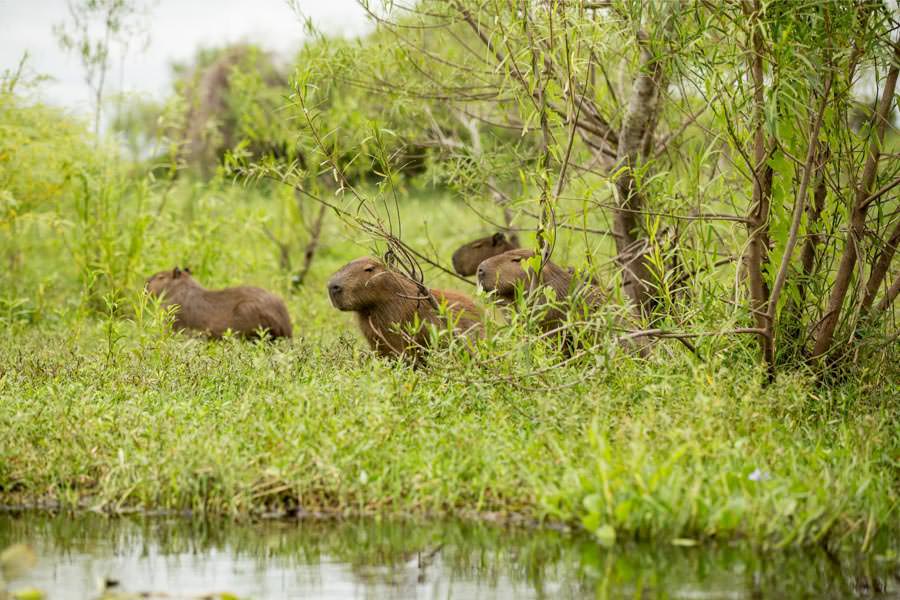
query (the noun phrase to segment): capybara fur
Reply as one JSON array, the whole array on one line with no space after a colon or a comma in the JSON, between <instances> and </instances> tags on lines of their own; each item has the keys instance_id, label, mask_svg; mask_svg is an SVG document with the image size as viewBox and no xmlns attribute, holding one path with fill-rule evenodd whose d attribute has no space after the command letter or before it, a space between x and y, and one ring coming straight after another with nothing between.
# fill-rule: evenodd
<instances>
[{"instance_id":1,"label":"capybara fur","mask_svg":"<svg viewBox=\"0 0 900 600\"><path fill-rule=\"evenodd\" d=\"M492 235L472 241L458 248L451 257L454 270L461 276L474 276L480 263L494 256L520 247L518 238L514 233L508 236L502 232L498 232Z\"/></svg>"},{"instance_id":2,"label":"capybara fur","mask_svg":"<svg viewBox=\"0 0 900 600\"><path fill-rule=\"evenodd\" d=\"M594 279L577 273L571 269L563 268L550 260L544 264L539 277L526 263L535 253L527 249L516 249L493 257L482 262L477 269L478 284L486 291L491 292L501 304L510 305L516 301L517 286L521 288L525 297L531 301L533 306L544 311L539 325L543 332L548 333L560 328L565 322L567 310L580 305L588 312L598 312L606 303L605 295L594 283ZM638 341L623 343L626 347L638 349L642 354L646 342L640 337ZM548 305L543 288L553 289L556 301ZM572 351L572 335L562 334L566 349ZM616 319L617 325L623 325L622 319Z\"/></svg>"},{"instance_id":3,"label":"capybara fur","mask_svg":"<svg viewBox=\"0 0 900 600\"><path fill-rule=\"evenodd\" d=\"M390 270L382 263L374 258L364 257L350 262L335 273L327 283L328 293L332 303L338 310L355 312L359 328L373 350L382 356L418 355L428 342L429 334L426 327L420 327L417 331L409 332L412 323L432 324L440 327L446 326L440 314L414 282L400 274ZM481 335L481 311L471 298L461 293L431 288L431 292L439 304L447 304L447 310L454 322L454 330L459 333Z\"/></svg>"},{"instance_id":4,"label":"capybara fur","mask_svg":"<svg viewBox=\"0 0 900 600\"><path fill-rule=\"evenodd\" d=\"M292 337L292 325L286 306L280 298L269 292L257 287L244 286L213 290L204 289L192 276L189 270L177 268L159 272L147 280L146 289L152 296L159 297L164 307L176 306L174 326L180 330L188 329L198 331L214 338L220 338L228 329L245 338L259 337L259 332L265 329L272 338Z\"/></svg>"}]
</instances>

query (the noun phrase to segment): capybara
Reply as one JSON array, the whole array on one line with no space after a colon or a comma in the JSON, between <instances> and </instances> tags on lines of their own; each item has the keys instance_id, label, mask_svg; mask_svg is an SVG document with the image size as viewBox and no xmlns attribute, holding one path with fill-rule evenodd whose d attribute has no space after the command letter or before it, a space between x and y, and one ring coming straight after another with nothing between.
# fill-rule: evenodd
<instances>
[{"instance_id":1,"label":"capybara","mask_svg":"<svg viewBox=\"0 0 900 600\"><path fill-rule=\"evenodd\" d=\"M515 302L517 285L521 286L525 294L540 308L546 303L546 297L539 288L547 287L553 290L556 300L551 306L547 307L540 323L541 330L546 333L557 329L564 323L567 309L575 302L580 302L589 311L596 311L606 304L606 298L602 291L595 285L592 277L581 276L570 269L565 269L550 261L544 263L539 279L531 268L526 268L522 263L534 256L534 252L527 249L515 249L493 257L482 262L477 269L477 276L479 284L483 289L494 294L500 303L507 305ZM636 341L624 343L623 345L644 352L646 341L640 338ZM571 351L572 336L563 335L567 350ZM621 319L616 319L618 325L623 325Z\"/></svg>"},{"instance_id":2,"label":"capybara","mask_svg":"<svg viewBox=\"0 0 900 600\"><path fill-rule=\"evenodd\" d=\"M178 330L188 329L202 332L214 338L220 338L228 329L246 338L258 337L261 330L266 330L272 338L292 336L292 325L286 306L280 298L258 287L243 286L214 290L206 290L193 278L189 270L177 268L159 272L147 280L146 289L150 294L161 299L164 306L177 306L174 325Z\"/></svg>"},{"instance_id":3,"label":"capybara","mask_svg":"<svg viewBox=\"0 0 900 600\"><path fill-rule=\"evenodd\" d=\"M574 270L563 268L550 260L541 269L540 284L533 269L523 267L522 262L531 259L535 252L528 249L515 249L490 258L482 262L477 269L477 278L480 286L485 290L493 293L500 303L508 305L515 301L517 285L520 285L526 294L531 294L541 285L553 289L558 303L563 304L574 295L579 295L587 306L600 306L603 302L603 293L588 281L576 279ZM564 306L551 306L541 322L542 329L549 330L559 326L565 318ZM534 294L542 304L546 296L542 294Z\"/></svg>"},{"instance_id":4,"label":"capybara","mask_svg":"<svg viewBox=\"0 0 900 600\"><path fill-rule=\"evenodd\" d=\"M507 251L519 248L519 241L517 235L513 234L508 236L502 232L498 232L492 235L472 241L458 248L452 256L452 263L455 271L462 276L470 276L475 275L479 264L487 259Z\"/></svg>"},{"instance_id":5,"label":"capybara","mask_svg":"<svg viewBox=\"0 0 900 600\"><path fill-rule=\"evenodd\" d=\"M444 326L440 315L414 282L400 274L390 270L378 260L370 257L363 257L350 262L335 273L327 283L328 292L333 305L340 310L355 312L360 330L373 350L383 356L417 355L428 342L429 334L426 327L422 327L409 334L408 329L418 316L419 323ZM455 322L454 328L458 333L479 335L481 331L481 311L471 298L461 293L431 288L431 292L439 304L446 303L449 312Z\"/></svg>"}]
</instances>

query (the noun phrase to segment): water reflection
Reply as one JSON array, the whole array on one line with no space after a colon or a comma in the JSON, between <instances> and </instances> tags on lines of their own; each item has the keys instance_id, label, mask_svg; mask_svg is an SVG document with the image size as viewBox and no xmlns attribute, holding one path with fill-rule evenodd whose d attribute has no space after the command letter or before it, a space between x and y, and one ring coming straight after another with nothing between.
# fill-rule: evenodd
<instances>
[{"instance_id":1,"label":"water reflection","mask_svg":"<svg viewBox=\"0 0 900 600\"><path fill-rule=\"evenodd\" d=\"M191 595L225 591L249 598L742 598L841 598L873 594L900 599L900 571L896 560L885 560L884 553L896 555L896 546L859 560L838 559L824 552L758 554L741 547L687 548L627 545L606 551L586 538L549 530L510 529L480 523L388 521L373 520L236 523L179 518L108 518L93 515L52 517L28 513L0 515L0 548L23 541L33 544L41 561L22 583L47 591L50 599L85 598L97 595L97 582L107 578L121 581L124 589Z\"/></svg>"}]
</instances>

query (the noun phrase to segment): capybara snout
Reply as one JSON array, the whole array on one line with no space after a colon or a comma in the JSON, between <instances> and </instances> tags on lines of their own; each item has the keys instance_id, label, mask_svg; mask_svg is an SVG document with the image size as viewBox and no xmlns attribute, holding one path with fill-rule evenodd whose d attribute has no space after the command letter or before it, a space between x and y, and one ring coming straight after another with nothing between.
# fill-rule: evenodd
<instances>
[{"instance_id":1,"label":"capybara snout","mask_svg":"<svg viewBox=\"0 0 900 600\"><path fill-rule=\"evenodd\" d=\"M520 247L516 234L507 235L502 232L498 232L490 236L471 241L457 249L452 256L452 263L455 271L459 274L465 276L470 276L475 274L480 263L487 259L502 253Z\"/></svg>"},{"instance_id":2,"label":"capybara snout","mask_svg":"<svg viewBox=\"0 0 900 600\"><path fill-rule=\"evenodd\" d=\"M335 282L329 282L327 287L328 289L329 297L331 301L333 306L341 310L347 310L342 307L342 298L341 293L343 289L342 284Z\"/></svg>"},{"instance_id":3,"label":"capybara snout","mask_svg":"<svg viewBox=\"0 0 900 600\"><path fill-rule=\"evenodd\" d=\"M171 270L161 271L148 278L144 287L148 293L161 299L163 306L176 306L174 326L178 329L190 329L204 333L214 338L221 337L228 329L243 337L257 337L260 331L266 331L272 338L292 336L292 327L289 314L283 300L259 287L243 286L214 290L206 290L193 278L189 270L176 267Z\"/></svg>"}]
</instances>

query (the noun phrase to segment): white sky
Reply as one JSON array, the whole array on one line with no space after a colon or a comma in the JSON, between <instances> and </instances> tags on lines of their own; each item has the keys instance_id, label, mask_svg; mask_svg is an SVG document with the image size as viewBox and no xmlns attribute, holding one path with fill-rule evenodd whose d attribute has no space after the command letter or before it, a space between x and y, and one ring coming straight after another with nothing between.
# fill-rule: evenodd
<instances>
[{"instance_id":1,"label":"white sky","mask_svg":"<svg viewBox=\"0 0 900 600\"><path fill-rule=\"evenodd\" d=\"M169 88L169 64L173 61L185 61L193 56L197 48L204 46L220 46L237 42L252 42L285 58L299 47L304 35L302 24L286 0L152 0L149 24L149 46L145 49L131 49L126 57L123 70L118 56L112 57L107 89L111 92L119 91L149 93L160 99ZM0 0L0 72L16 68L25 50L29 52L28 74L48 75L53 79L41 85L37 93L42 100L84 113L91 112L91 103L78 59L60 49L52 30L53 26L69 18L66 0ZM326 33L352 36L365 32L369 27L362 10L355 0L295 0L304 14Z\"/></svg>"}]
</instances>

